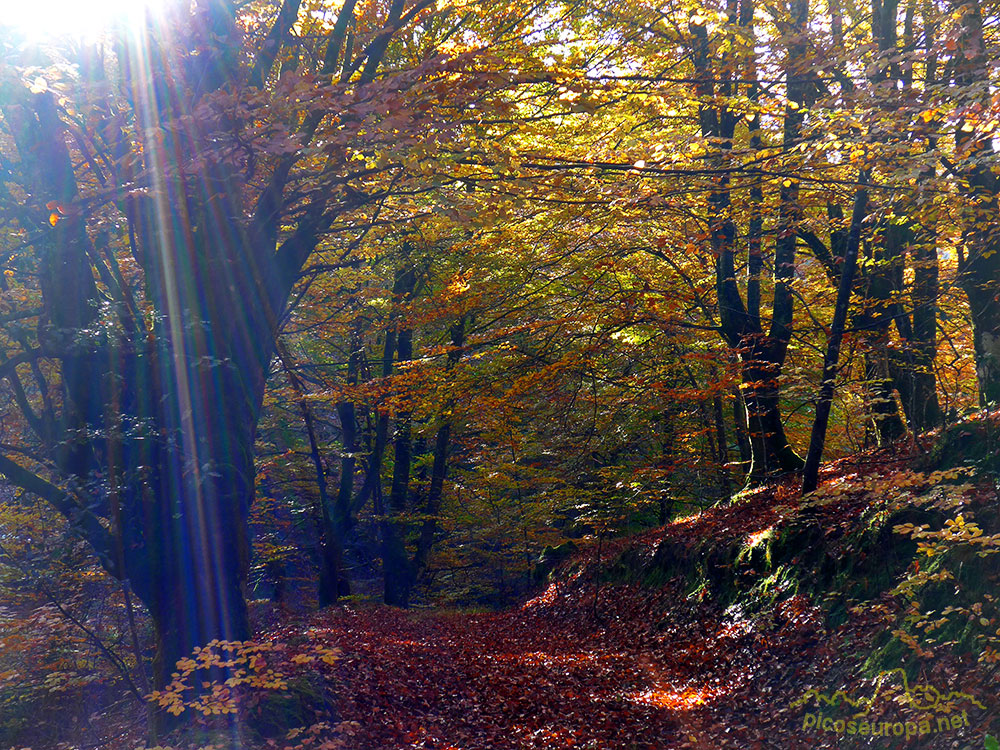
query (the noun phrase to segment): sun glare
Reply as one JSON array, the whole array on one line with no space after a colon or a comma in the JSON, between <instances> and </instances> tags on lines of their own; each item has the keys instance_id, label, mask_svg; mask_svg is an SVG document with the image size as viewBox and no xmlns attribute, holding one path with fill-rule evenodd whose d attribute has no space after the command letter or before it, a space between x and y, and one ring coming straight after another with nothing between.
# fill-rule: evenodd
<instances>
[{"instance_id":1,"label":"sun glare","mask_svg":"<svg viewBox=\"0 0 1000 750\"><path fill-rule=\"evenodd\" d=\"M97 36L110 27L117 24L127 24L139 18L143 10L163 0L0 0L0 36L4 29L14 30L31 39L40 40L48 37L67 36L90 38Z\"/></svg>"}]
</instances>

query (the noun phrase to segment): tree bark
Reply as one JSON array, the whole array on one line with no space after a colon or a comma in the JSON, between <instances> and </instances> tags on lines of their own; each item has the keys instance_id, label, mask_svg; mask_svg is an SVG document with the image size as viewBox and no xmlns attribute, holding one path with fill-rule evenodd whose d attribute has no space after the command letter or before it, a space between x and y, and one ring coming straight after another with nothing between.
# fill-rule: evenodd
<instances>
[{"instance_id":1,"label":"tree bark","mask_svg":"<svg viewBox=\"0 0 1000 750\"><path fill-rule=\"evenodd\" d=\"M771 324L766 334L761 323L759 277L764 264L761 249L763 192L759 184L751 185L747 296L745 302L740 290L736 271L737 227L732 218L730 179L726 168L738 118L724 105L702 104L699 111L701 136L718 147L711 164L719 169L709 193L709 236L716 263L716 286L721 334L740 362L740 391L746 410L746 422L751 458L746 482L753 486L773 476L801 468L802 461L789 444L781 421L779 380L790 339L793 313L792 280L794 275L796 232L800 217L797 181L785 180L780 188L774 259L774 279ZM791 15L784 30L788 40L787 94L791 104L785 112L783 142L789 153L798 144L803 118L802 111L807 99L805 34L808 11L807 0L795 0L790 6ZM700 25L692 27L696 91L704 102L736 93L736 84L713 71L707 29ZM752 30L754 11L752 0L743 0L741 7L730 1L726 8L731 21ZM759 97L759 85L751 82L748 93L751 98ZM750 144L760 146L760 140L752 130ZM720 66L723 70L734 67L728 58Z\"/></svg>"},{"instance_id":2,"label":"tree bark","mask_svg":"<svg viewBox=\"0 0 1000 750\"><path fill-rule=\"evenodd\" d=\"M809 448L803 472L802 494L814 491L817 487L819 466L824 448L829 416L831 410L839 361L840 347L847 319L860 242L861 225L865 217L868 198L867 188L861 187L857 192L853 209L851 225L848 236L833 319L824 360L823 378L816 406L816 414L811 433ZM865 185L868 176L862 173L859 177L859 184Z\"/></svg>"},{"instance_id":3,"label":"tree bark","mask_svg":"<svg viewBox=\"0 0 1000 750\"><path fill-rule=\"evenodd\" d=\"M413 578L413 571L406 548L406 528L405 515L408 508L409 482L412 460L412 418L409 410L403 410L397 416L395 428L393 470L389 498L381 524L384 583L384 603L403 608L408 608ZM401 364L411 361L413 357L413 331L409 328L402 328L398 335L398 360Z\"/></svg>"},{"instance_id":4,"label":"tree bark","mask_svg":"<svg viewBox=\"0 0 1000 750\"><path fill-rule=\"evenodd\" d=\"M377 503L376 512L381 518L379 524L381 539L384 584L383 599L386 604L405 608L409 606L412 572L405 542L405 530L402 517L407 508L409 477L412 460L412 429L409 409L403 409L397 416L395 422L394 458L388 503L381 503L381 485L377 478L374 484ZM393 321L391 330L386 333L386 347L383 360L383 378L391 375L394 354L400 363L411 361L413 354L413 329L401 324L398 319ZM392 292L397 303L410 302L416 287L416 270L410 259L409 246L404 248L403 265L397 273ZM375 452L384 451L388 435L389 414L386 410L380 413ZM381 453L377 462L370 470L381 472ZM389 349L389 343L395 343L395 351ZM393 313L394 317L401 313L398 309Z\"/></svg>"},{"instance_id":5,"label":"tree bark","mask_svg":"<svg viewBox=\"0 0 1000 750\"><path fill-rule=\"evenodd\" d=\"M413 582L419 581L426 571L437 528L443 495L444 481L446 477L453 418L451 412L454 407L454 398L448 398L444 406L441 424L436 432L430 483L423 511L424 519L422 523L416 549L412 560ZM451 345L447 361L447 370L449 374L460 361L465 344L466 318L463 317L452 326L450 331Z\"/></svg>"},{"instance_id":6,"label":"tree bark","mask_svg":"<svg viewBox=\"0 0 1000 750\"><path fill-rule=\"evenodd\" d=\"M253 442L281 317L301 269L332 219L330 191L317 191L306 206L286 195L290 171L301 151L281 160L247 216L248 173L230 145L239 128L230 109L205 103L222 88L239 85L236 5L229 0L169 4L153 28L138 29L117 48L118 69L122 99L93 110L112 140L107 168L113 182L92 162L87 180L109 185L127 217L128 247L143 275L145 307L140 315L104 237L95 245L87 232L93 206L103 206L108 195L81 198L67 137L53 94L5 88L2 117L20 157L18 173L24 198L16 216L36 252L43 308L36 331L38 348L29 353L60 365L61 415L43 388L44 411L39 417L22 398L26 421L34 427L55 477L51 483L1 456L0 469L9 480L40 494L86 536L107 571L122 580L150 610L157 641L154 688L165 685L177 659L212 640L245 640L250 636L245 599L249 552L247 519L254 496ZM407 17L398 16L365 53L366 71L375 72L391 35ZM288 1L270 40L283 39L298 2ZM109 294L116 298L118 328L99 319ZM92 59L80 67L88 83L104 76ZM343 30L353 17L354 0L349 0L336 28ZM260 57L260 82L274 56L267 50ZM311 139L319 118L298 134ZM94 265L108 292L97 289ZM101 519L112 519L117 541ZM10 378L14 392L20 383L16 371ZM120 123L131 117L129 134Z\"/></svg>"},{"instance_id":7,"label":"tree bark","mask_svg":"<svg viewBox=\"0 0 1000 750\"><path fill-rule=\"evenodd\" d=\"M959 280L968 298L973 328L973 336L980 401L986 407L1000 403L1000 234L997 230L998 192L997 176L989 169L995 158L991 135L964 130L967 121L961 117L955 132L957 167L968 184L969 196L964 218L964 257L960 257ZM953 2L953 9L960 19L963 34L958 35L954 78L956 85L962 88L965 96L988 108L990 104L988 56L983 33L983 18L979 3L974 2Z\"/></svg>"}]
</instances>

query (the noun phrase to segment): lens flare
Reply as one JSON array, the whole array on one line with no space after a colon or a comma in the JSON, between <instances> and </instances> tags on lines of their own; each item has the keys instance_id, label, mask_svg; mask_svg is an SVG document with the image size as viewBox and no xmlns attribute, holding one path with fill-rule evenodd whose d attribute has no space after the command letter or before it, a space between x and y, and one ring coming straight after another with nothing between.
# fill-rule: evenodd
<instances>
[{"instance_id":1,"label":"lens flare","mask_svg":"<svg viewBox=\"0 0 1000 750\"><path fill-rule=\"evenodd\" d=\"M93 38L115 25L128 25L140 18L144 10L158 4L157 0L40 0L36 3L23 0L0 0L0 37L7 31L13 31L31 40L41 40L58 37Z\"/></svg>"}]
</instances>

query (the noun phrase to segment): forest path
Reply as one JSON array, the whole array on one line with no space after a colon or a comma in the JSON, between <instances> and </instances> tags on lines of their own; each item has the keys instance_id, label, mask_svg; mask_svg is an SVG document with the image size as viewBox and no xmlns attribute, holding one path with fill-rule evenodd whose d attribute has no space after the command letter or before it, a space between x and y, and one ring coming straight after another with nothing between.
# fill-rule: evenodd
<instances>
[{"instance_id":1,"label":"forest path","mask_svg":"<svg viewBox=\"0 0 1000 750\"><path fill-rule=\"evenodd\" d=\"M652 591L629 587L601 587L597 620L593 616L593 587L578 586L556 598L553 589L519 609L490 614L407 613L388 608L337 608L315 620L313 634L340 647L338 705L342 720L359 722L361 731L351 741L358 750L417 748L464 750L548 748L639 749L816 747L815 738L795 737L799 711L788 708L788 679L815 647L815 612L796 599L784 607L783 625L769 624L770 635L694 602L664 618L665 605L680 593L669 588ZM774 731L786 736L776 745Z\"/></svg>"},{"instance_id":2,"label":"forest path","mask_svg":"<svg viewBox=\"0 0 1000 750\"><path fill-rule=\"evenodd\" d=\"M580 748L599 750L673 750L677 749L792 750L838 746L839 735L808 730L803 726L806 710L793 704L810 688L842 684L857 677L845 673L870 655L873 644L894 620L884 599L852 613L849 622L831 632L821 609L805 595L793 595L750 618L737 605L725 610L678 578L659 587L592 582L606 577L612 562L631 549L633 560L654 561L665 543L669 554L690 556L704 540L752 540L796 512L800 498L797 484L788 482L743 495L738 503L715 506L644 534L606 544L599 560L586 555L557 574L559 582L519 608L488 614L409 612L380 607L334 607L313 620L325 640L341 648L339 702L342 720L359 722L356 750L416 749L461 750ZM842 492L836 503L823 506L824 526L839 534L855 526L870 501L863 492ZM823 473L856 476L857 468L847 460L828 466Z\"/></svg>"}]
</instances>

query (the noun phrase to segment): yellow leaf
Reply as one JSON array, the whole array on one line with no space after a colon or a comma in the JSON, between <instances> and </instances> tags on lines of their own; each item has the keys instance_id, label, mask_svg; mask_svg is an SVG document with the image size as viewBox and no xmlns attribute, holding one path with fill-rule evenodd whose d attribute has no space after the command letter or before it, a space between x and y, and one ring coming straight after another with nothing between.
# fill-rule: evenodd
<instances>
[{"instance_id":1,"label":"yellow leaf","mask_svg":"<svg viewBox=\"0 0 1000 750\"><path fill-rule=\"evenodd\" d=\"M60 215L56 212L52 212L48 219L49 224L54 227L57 225L60 220Z\"/></svg>"}]
</instances>

